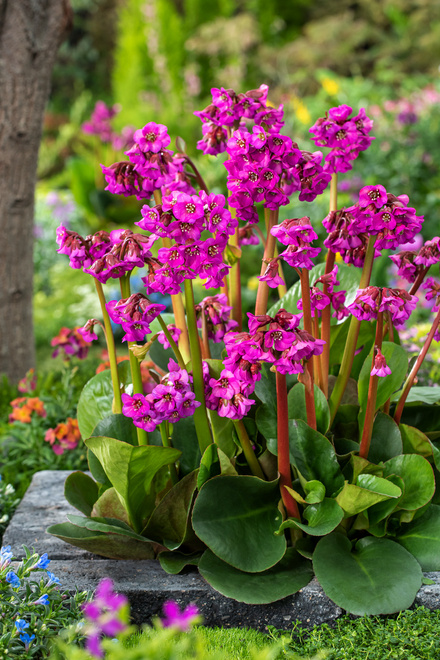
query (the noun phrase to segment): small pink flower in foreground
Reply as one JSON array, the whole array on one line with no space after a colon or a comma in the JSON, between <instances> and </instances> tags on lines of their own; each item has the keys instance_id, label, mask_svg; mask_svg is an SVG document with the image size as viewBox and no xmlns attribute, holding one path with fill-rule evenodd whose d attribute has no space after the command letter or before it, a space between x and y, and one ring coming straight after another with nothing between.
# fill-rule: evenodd
<instances>
[{"instance_id":1,"label":"small pink flower in foreground","mask_svg":"<svg viewBox=\"0 0 440 660\"><path fill-rule=\"evenodd\" d=\"M390 368L387 364L384 356L378 348L375 358L374 366L369 375L374 376L384 377L392 373Z\"/></svg>"},{"instance_id":2,"label":"small pink flower in foreground","mask_svg":"<svg viewBox=\"0 0 440 660\"><path fill-rule=\"evenodd\" d=\"M86 626L85 630L86 638L86 648L92 657L104 658L104 651L101 645L102 635L112 637L126 630L126 626L128 600L124 595L113 592L113 583L111 579L105 578L99 584L96 590L94 599L83 606L83 610L86 621Z\"/></svg>"},{"instance_id":3,"label":"small pink flower in foreground","mask_svg":"<svg viewBox=\"0 0 440 660\"><path fill-rule=\"evenodd\" d=\"M197 606L194 604L190 604L181 612L176 601L166 601L163 606L163 610L165 618L160 620L164 627L172 627L184 632L188 632L191 628L199 619L199 612Z\"/></svg>"}]
</instances>

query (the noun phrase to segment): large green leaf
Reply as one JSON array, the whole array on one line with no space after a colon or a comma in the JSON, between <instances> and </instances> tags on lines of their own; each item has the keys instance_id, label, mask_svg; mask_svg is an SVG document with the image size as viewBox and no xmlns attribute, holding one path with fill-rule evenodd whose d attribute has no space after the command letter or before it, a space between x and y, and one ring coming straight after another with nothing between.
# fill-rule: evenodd
<instances>
[{"instance_id":1,"label":"large green leaf","mask_svg":"<svg viewBox=\"0 0 440 660\"><path fill-rule=\"evenodd\" d=\"M113 397L114 397L110 370L105 370L95 375L87 382L82 391L79 400L77 410L77 416L79 429L83 438L85 439L91 436L98 423L104 418L112 414ZM128 366L123 363L118 365L118 372L121 384L129 383Z\"/></svg>"},{"instance_id":2,"label":"large green leaf","mask_svg":"<svg viewBox=\"0 0 440 660\"><path fill-rule=\"evenodd\" d=\"M117 519L129 524L129 519L127 511L121 502L115 489L112 486L104 491L94 505L91 513L91 517L96 517Z\"/></svg>"},{"instance_id":3,"label":"large green leaf","mask_svg":"<svg viewBox=\"0 0 440 660\"><path fill-rule=\"evenodd\" d=\"M153 446L134 446L112 438L98 437L93 437L86 440L86 444L96 455L110 481L118 493L129 515L131 523L136 531L141 531L144 521L151 511L151 498L150 494L153 480L157 473L164 467L177 460L181 453L178 449Z\"/></svg>"},{"instance_id":4,"label":"large green leaf","mask_svg":"<svg viewBox=\"0 0 440 660\"><path fill-rule=\"evenodd\" d=\"M288 519L280 526L280 531L290 527L296 527L313 536L323 536L333 531L340 523L344 517L344 512L334 499L326 498L320 503L311 505L306 508L303 513L304 518L308 521L308 524L301 523L294 519Z\"/></svg>"},{"instance_id":5,"label":"large green leaf","mask_svg":"<svg viewBox=\"0 0 440 660\"><path fill-rule=\"evenodd\" d=\"M47 529L47 532L76 547L84 549L92 553L113 559L131 559L135 560L146 559L153 559L155 555L154 549L151 543L146 540L135 539L117 532L109 534L95 531L79 527L69 522L53 525Z\"/></svg>"},{"instance_id":6,"label":"large green leaf","mask_svg":"<svg viewBox=\"0 0 440 660\"><path fill-rule=\"evenodd\" d=\"M428 405L412 403L405 405L401 419L401 423L407 424L420 430L427 434L430 433L438 433L440 426L440 406L436 405Z\"/></svg>"},{"instance_id":7,"label":"large green leaf","mask_svg":"<svg viewBox=\"0 0 440 660\"><path fill-rule=\"evenodd\" d=\"M288 413L289 419L300 419L307 422L307 417L305 395L305 387L303 383L298 383L288 392ZM320 433L325 434L329 428L330 422L330 412L326 397L318 386L314 384L314 393L317 429Z\"/></svg>"},{"instance_id":8,"label":"large green leaf","mask_svg":"<svg viewBox=\"0 0 440 660\"><path fill-rule=\"evenodd\" d=\"M368 508L368 519L371 525L375 525L389 516L399 505L400 501L404 494L405 490L405 486L403 480L396 475L391 475L386 479L396 485L400 489L401 493L400 497L388 499Z\"/></svg>"},{"instance_id":9,"label":"large green leaf","mask_svg":"<svg viewBox=\"0 0 440 660\"><path fill-rule=\"evenodd\" d=\"M66 480L64 490L64 494L67 501L74 507L83 513L88 516L92 513L93 506L98 499L99 493L99 486L92 478L80 471L76 471L69 475Z\"/></svg>"},{"instance_id":10,"label":"large green leaf","mask_svg":"<svg viewBox=\"0 0 440 660\"><path fill-rule=\"evenodd\" d=\"M129 525L119 520L110 518L92 518L74 515L75 514L67 514L68 521L79 527L87 529L91 531L112 534L122 534L120 535L143 541L150 541L152 540L135 533Z\"/></svg>"},{"instance_id":11,"label":"large green leaf","mask_svg":"<svg viewBox=\"0 0 440 660\"><path fill-rule=\"evenodd\" d=\"M166 494L153 512L143 533L147 537L156 540L170 550L175 550L182 545L184 541L190 539L190 523L189 519L190 511L197 485L197 477L198 471L196 470L179 481Z\"/></svg>"},{"instance_id":12,"label":"large green leaf","mask_svg":"<svg viewBox=\"0 0 440 660\"><path fill-rule=\"evenodd\" d=\"M313 576L311 562L306 559L293 549L289 548L281 560L272 567L265 571L257 573L251 573L239 570L233 567L220 559L210 550L206 550L199 563L199 571L206 581L217 591L229 598L249 604L264 604L274 602L295 593L308 584Z\"/></svg>"},{"instance_id":13,"label":"large green leaf","mask_svg":"<svg viewBox=\"0 0 440 660\"><path fill-rule=\"evenodd\" d=\"M194 529L198 537L221 559L238 569L253 573L264 571L278 562L285 553L286 543L284 537L274 535L281 523L281 516L278 506L280 495L278 482L265 482L253 476L222 476L211 479L204 484L195 502L192 519Z\"/></svg>"},{"instance_id":14,"label":"large green leaf","mask_svg":"<svg viewBox=\"0 0 440 660\"><path fill-rule=\"evenodd\" d=\"M382 347L382 352L386 359L387 364L390 368L392 372L390 375L379 378L378 382L376 404L376 409L381 407L401 385L406 375L408 366L408 356L406 351L400 346L391 342L383 342ZM359 375L359 380L358 387L360 410L365 412L368 399L368 394L373 352L371 351L365 360Z\"/></svg>"},{"instance_id":15,"label":"large green leaf","mask_svg":"<svg viewBox=\"0 0 440 660\"><path fill-rule=\"evenodd\" d=\"M136 428L131 418L126 417L122 414L110 414L99 421L90 436L109 437L114 438L128 443L132 445L137 445L137 433Z\"/></svg>"},{"instance_id":16,"label":"large green leaf","mask_svg":"<svg viewBox=\"0 0 440 660\"><path fill-rule=\"evenodd\" d=\"M413 556L400 545L390 540L366 537L359 540L353 552L348 538L336 532L319 540L313 555L313 564L316 576L328 597L342 608L353 614L360 615L391 614L410 607L422 583L422 572L419 564Z\"/></svg>"},{"instance_id":17,"label":"large green leaf","mask_svg":"<svg viewBox=\"0 0 440 660\"><path fill-rule=\"evenodd\" d=\"M197 481L197 488L200 490L204 483L209 479L222 474L233 476L237 475L237 472L227 455L213 443L208 446L203 455L201 461Z\"/></svg>"},{"instance_id":18,"label":"large green leaf","mask_svg":"<svg viewBox=\"0 0 440 660\"><path fill-rule=\"evenodd\" d=\"M400 488L389 480L370 474L361 474L358 478L356 484L345 483L344 487L340 493L336 496L336 501L344 511L347 518L355 515L384 500L399 498L402 494Z\"/></svg>"},{"instance_id":19,"label":"large green leaf","mask_svg":"<svg viewBox=\"0 0 440 660\"><path fill-rule=\"evenodd\" d=\"M431 504L425 513L421 517L407 524L401 526L403 532L397 535L396 540L408 550L417 560L424 571L440 571L440 506Z\"/></svg>"},{"instance_id":20,"label":"large green leaf","mask_svg":"<svg viewBox=\"0 0 440 660\"><path fill-rule=\"evenodd\" d=\"M201 456L196 434L193 416L181 419L172 426L172 443L174 448L179 450L183 453L180 458L179 465L180 474L183 475L189 474L199 467Z\"/></svg>"},{"instance_id":21,"label":"large green leaf","mask_svg":"<svg viewBox=\"0 0 440 660\"><path fill-rule=\"evenodd\" d=\"M423 432L416 428L401 423L400 428L403 444L403 452L406 454L416 453L426 457L432 455L433 451L433 447L428 437Z\"/></svg>"},{"instance_id":22,"label":"large green leaf","mask_svg":"<svg viewBox=\"0 0 440 660\"><path fill-rule=\"evenodd\" d=\"M419 402L429 404L437 404L440 400L440 387L422 386L413 386L410 390L408 395L406 399L406 403L410 403ZM391 398L394 403L398 401L403 391L398 391L393 394Z\"/></svg>"},{"instance_id":23,"label":"large green leaf","mask_svg":"<svg viewBox=\"0 0 440 660\"><path fill-rule=\"evenodd\" d=\"M402 438L398 426L390 416L384 413L379 411L376 416L373 425L372 435L370 447L368 455L368 460L373 463L379 463L387 460L402 453Z\"/></svg>"},{"instance_id":24,"label":"large green leaf","mask_svg":"<svg viewBox=\"0 0 440 660\"><path fill-rule=\"evenodd\" d=\"M302 420L289 420L289 437L290 461L306 481L318 480L325 485L327 495L331 496L344 486L344 478L339 466L334 448L330 441L321 434L310 427ZM277 442L271 439L268 443L268 449L277 456Z\"/></svg>"},{"instance_id":25,"label":"large green leaf","mask_svg":"<svg viewBox=\"0 0 440 660\"><path fill-rule=\"evenodd\" d=\"M399 503L399 508L410 511L415 510L423 506L429 502L433 496L435 491L435 481L433 471L429 462L421 456L416 454L408 454L395 457L386 462L384 466L384 477L394 474L402 478L405 485L405 493Z\"/></svg>"}]
</instances>

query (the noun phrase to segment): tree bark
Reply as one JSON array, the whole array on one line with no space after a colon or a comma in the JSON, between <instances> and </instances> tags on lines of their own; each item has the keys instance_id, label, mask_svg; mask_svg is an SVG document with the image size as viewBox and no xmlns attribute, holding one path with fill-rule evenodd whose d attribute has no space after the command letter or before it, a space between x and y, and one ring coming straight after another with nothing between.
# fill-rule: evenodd
<instances>
[{"instance_id":1,"label":"tree bark","mask_svg":"<svg viewBox=\"0 0 440 660\"><path fill-rule=\"evenodd\" d=\"M41 137L44 111L49 95L52 70L58 49L71 24L72 13L69 0L0 0L0 374L5 373L12 382L16 383L35 362L32 311L33 285L33 232L34 198L38 152Z\"/></svg>"}]
</instances>

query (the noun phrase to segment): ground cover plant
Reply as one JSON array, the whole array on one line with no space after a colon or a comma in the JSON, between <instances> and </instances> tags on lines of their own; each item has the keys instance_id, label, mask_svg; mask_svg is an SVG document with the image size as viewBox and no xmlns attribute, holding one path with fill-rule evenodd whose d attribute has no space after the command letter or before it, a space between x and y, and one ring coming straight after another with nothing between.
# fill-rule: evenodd
<instances>
[{"instance_id":1,"label":"ground cover plant","mask_svg":"<svg viewBox=\"0 0 440 660\"><path fill-rule=\"evenodd\" d=\"M61 590L60 579L49 570L50 561L46 553L40 556L24 547L25 557L20 561L15 558L10 546L2 546L0 553L0 657L27 660L31 658L48 658L51 643L65 627L75 626L75 639L80 640L82 635L77 623L83 618L81 606L87 601L88 594L84 592L73 595Z\"/></svg>"},{"instance_id":2,"label":"ground cover plant","mask_svg":"<svg viewBox=\"0 0 440 660\"><path fill-rule=\"evenodd\" d=\"M71 266L93 277L103 320L90 319L78 333L91 342L100 326L108 346L110 369L94 376L85 387L78 403L78 427L87 444L91 477L77 471L66 480L67 500L83 514L50 528L50 532L72 544L114 558L156 558L172 574L194 564L206 580L223 595L250 603L267 603L286 597L308 584L314 572L329 597L345 610L358 614L392 613L409 607L422 583L422 571L439 569L440 513L434 477L440 465L437 391L415 386L418 373L432 342L438 339L440 285L429 270L440 261L440 238L427 239L416 251L411 249L423 223L404 191L386 191L385 182L361 187L354 204L340 209L337 196L338 176L352 170L356 157L371 146L373 123L363 109L354 110L346 104L332 108L309 129L314 143L326 152L302 150L282 131L284 110L267 104L267 85L243 94L221 88L212 90L212 103L197 114L202 121L202 137L197 146L208 156L223 154L228 199L218 191L211 192L179 138L173 153L166 126L151 122L134 133L127 160L102 167L110 192L146 201L137 225L143 233L122 228L85 237L61 225L57 232L58 252L69 256ZM407 351L400 345L399 330L415 310L421 286L433 305L431 326L415 363L409 368ZM263 252L254 308L243 327L241 275L248 245L260 242ZM321 219L286 217L279 223L279 212L295 214L290 198L298 193L300 202L312 202L330 186L330 210L322 222L326 235L322 252L315 227ZM374 260L390 254L405 287L376 286L372 275ZM129 349L129 365L118 365L112 323L121 326ZM133 269L143 267L145 294L132 290L130 280ZM107 299L105 289L119 279L121 299ZM285 271L297 282L287 290ZM164 314L170 297L174 314ZM203 286L211 295L196 299Z\"/></svg>"}]
</instances>

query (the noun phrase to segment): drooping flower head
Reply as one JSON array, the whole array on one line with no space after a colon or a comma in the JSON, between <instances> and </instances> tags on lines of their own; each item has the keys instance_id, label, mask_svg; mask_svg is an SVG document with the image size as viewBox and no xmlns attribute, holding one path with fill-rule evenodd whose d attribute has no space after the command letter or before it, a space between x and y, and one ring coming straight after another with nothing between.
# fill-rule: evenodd
<instances>
[{"instance_id":1,"label":"drooping flower head","mask_svg":"<svg viewBox=\"0 0 440 660\"><path fill-rule=\"evenodd\" d=\"M408 319L417 304L418 297L411 295L402 289L395 289L370 286L366 288L358 290L355 300L348 306L348 310L359 320L376 320L379 312L389 312L394 325L399 326L404 324Z\"/></svg>"}]
</instances>

